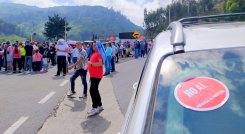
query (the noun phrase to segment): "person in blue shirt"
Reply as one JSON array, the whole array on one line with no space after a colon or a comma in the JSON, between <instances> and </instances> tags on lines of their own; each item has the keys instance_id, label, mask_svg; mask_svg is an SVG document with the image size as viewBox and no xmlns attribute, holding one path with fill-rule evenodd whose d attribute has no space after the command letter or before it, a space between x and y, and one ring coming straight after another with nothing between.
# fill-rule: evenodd
<instances>
[{"instance_id":1,"label":"person in blue shirt","mask_svg":"<svg viewBox=\"0 0 245 134\"><path fill-rule=\"evenodd\" d=\"M111 43L108 43L107 46L105 53L106 53L107 58L109 62L109 66L107 68L106 66L106 71L104 75L105 76L109 74L110 74L111 65L110 62L112 58L112 47Z\"/></svg>"}]
</instances>

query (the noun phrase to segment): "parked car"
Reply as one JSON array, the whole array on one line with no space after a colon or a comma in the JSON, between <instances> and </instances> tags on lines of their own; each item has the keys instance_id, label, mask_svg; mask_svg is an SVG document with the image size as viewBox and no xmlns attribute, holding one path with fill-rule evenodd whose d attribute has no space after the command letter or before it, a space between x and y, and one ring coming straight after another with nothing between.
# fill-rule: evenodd
<instances>
[{"instance_id":1,"label":"parked car","mask_svg":"<svg viewBox=\"0 0 245 134\"><path fill-rule=\"evenodd\" d=\"M125 122L121 132L121 134L217 134L245 134L245 129L244 125L245 121L245 22L232 21L232 22L226 20L244 20L245 13L228 14L187 18L171 23L167 31L162 32L155 38L153 48L150 55L147 59L135 93L132 98L125 118ZM235 17L239 17L239 19L232 19ZM216 20L223 20L221 23Z\"/></svg>"}]
</instances>

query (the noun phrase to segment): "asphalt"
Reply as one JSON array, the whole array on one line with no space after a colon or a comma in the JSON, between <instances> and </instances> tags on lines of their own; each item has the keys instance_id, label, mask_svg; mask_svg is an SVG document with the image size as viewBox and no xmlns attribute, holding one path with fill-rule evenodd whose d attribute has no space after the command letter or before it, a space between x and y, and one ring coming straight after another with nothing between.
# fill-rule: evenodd
<instances>
[{"instance_id":1,"label":"asphalt","mask_svg":"<svg viewBox=\"0 0 245 134\"><path fill-rule=\"evenodd\" d=\"M15 134L32 134L37 133L40 127L47 118L48 116L53 110L62 98L62 96L66 93L67 87L62 87L58 85L66 79L64 77L57 78L52 76L55 74L56 67L52 69L50 69L48 73L43 73L37 74L33 73L23 74L10 74L3 72L0 73L0 133L3 133L10 129L12 125L22 117L29 117L21 126L16 129ZM44 98L44 97L50 93L50 92L54 92L53 96L49 99L43 104L37 103Z\"/></svg>"},{"instance_id":2,"label":"asphalt","mask_svg":"<svg viewBox=\"0 0 245 134\"><path fill-rule=\"evenodd\" d=\"M110 76L112 83L114 91L116 97L121 110L124 115L125 115L134 90L133 89L133 85L139 80L144 64L146 58L138 58L138 59L125 62L121 64L118 64L116 68L116 72L111 74Z\"/></svg>"}]
</instances>

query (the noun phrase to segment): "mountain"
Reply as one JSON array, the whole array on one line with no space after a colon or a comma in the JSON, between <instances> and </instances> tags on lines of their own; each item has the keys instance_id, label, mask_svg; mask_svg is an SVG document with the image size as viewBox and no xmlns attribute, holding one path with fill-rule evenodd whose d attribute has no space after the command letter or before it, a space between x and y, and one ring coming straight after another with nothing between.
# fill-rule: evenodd
<instances>
[{"instance_id":1,"label":"mountain","mask_svg":"<svg viewBox=\"0 0 245 134\"><path fill-rule=\"evenodd\" d=\"M58 14L62 17L66 17L69 24L72 28L72 30L68 32L68 39L79 40L91 40L93 33L100 37L107 37L112 34L118 35L118 33L123 32L129 32L136 31L143 32L142 28L134 24L119 12L115 12L114 10L99 6L67 6L47 8L40 8L33 6L28 6L20 4L4 3L0 3L0 18L6 22L17 26L20 30L25 32L26 37L30 37L31 34L35 32L41 38L44 27L44 23L48 21L48 16L54 16L54 14Z\"/></svg>"}]
</instances>

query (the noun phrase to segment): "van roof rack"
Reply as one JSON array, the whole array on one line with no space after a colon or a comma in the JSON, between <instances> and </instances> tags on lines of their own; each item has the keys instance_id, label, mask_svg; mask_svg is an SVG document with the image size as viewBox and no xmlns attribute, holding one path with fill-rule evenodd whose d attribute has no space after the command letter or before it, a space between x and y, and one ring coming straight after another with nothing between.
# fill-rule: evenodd
<instances>
[{"instance_id":1,"label":"van roof rack","mask_svg":"<svg viewBox=\"0 0 245 134\"><path fill-rule=\"evenodd\" d=\"M169 25L168 30L172 31L171 32L171 45L173 45L173 51L176 55L176 53L181 53L185 52L184 48L185 44L185 37L184 35L182 23L178 22L180 21L177 21L173 22Z\"/></svg>"},{"instance_id":2,"label":"van roof rack","mask_svg":"<svg viewBox=\"0 0 245 134\"><path fill-rule=\"evenodd\" d=\"M181 22L183 24L189 24L196 23L201 20L213 19L214 18L219 18L232 17L245 16L245 12L240 12L242 13L238 13L222 14L217 15L201 16L192 17L184 18L177 21Z\"/></svg>"},{"instance_id":3,"label":"van roof rack","mask_svg":"<svg viewBox=\"0 0 245 134\"><path fill-rule=\"evenodd\" d=\"M187 24L191 24L196 23L201 20L205 20L210 19L217 18L232 17L245 16L245 12L241 12L243 13L232 13L228 14L212 15L208 16L192 17L184 18L177 21L172 22L167 29L171 31L171 45L173 45L173 50L174 54L178 53L182 53L186 51L185 50L184 48L186 43L185 42L185 36L183 30L183 25Z\"/></svg>"}]
</instances>

